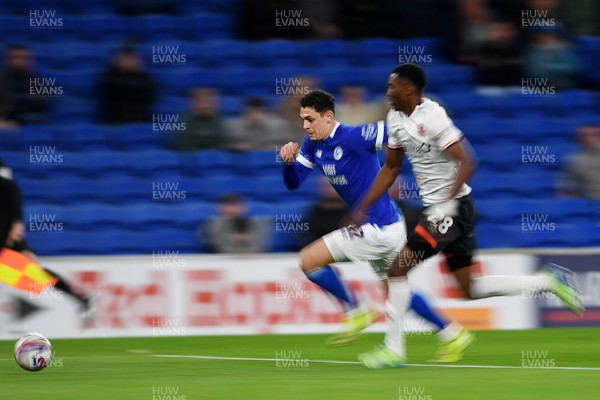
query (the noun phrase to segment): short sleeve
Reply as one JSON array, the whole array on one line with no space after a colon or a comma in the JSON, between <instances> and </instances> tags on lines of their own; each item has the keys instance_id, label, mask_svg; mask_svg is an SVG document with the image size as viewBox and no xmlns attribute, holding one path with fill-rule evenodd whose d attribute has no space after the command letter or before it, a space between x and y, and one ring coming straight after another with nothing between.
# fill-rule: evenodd
<instances>
[{"instance_id":1,"label":"short sleeve","mask_svg":"<svg viewBox=\"0 0 600 400\"><path fill-rule=\"evenodd\" d=\"M431 121L429 128L433 139L439 146L440 150L444 151L453 144L459 142L463 137L463 133L456 127L443 108L441 106L433 112L429 119Z\"/></svg>"}]
</instances>

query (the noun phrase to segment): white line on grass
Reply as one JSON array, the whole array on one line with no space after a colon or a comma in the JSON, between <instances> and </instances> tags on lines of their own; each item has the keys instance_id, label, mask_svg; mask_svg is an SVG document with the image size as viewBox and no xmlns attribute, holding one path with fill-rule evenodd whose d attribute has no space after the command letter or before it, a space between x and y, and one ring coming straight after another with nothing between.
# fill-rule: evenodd
<instances>
[{"instance_id":1,"label":"white line on grass","mask_svg":"<svg viewBox=\"0 0 600 400\"><path fill-rule=\"evenodd\" d=\"M431 367L454 368L492 369L522 369L537 370L541 369L548 370L569 370L592 371L600 371L600 367L562 367L558 366L552 367L533 367L511 366L477 365L440 364L406 364L406 366L415 367ZM280 361L283 359L271 358L256 358L234 357L205 356L187 355L174 355L159 354L151 356L162 358L177 358L198 359L213 360L236 361ZM306 362L313 363L338 364L347 364L360 365L361 363L357 361L322 360L309 360Z\"/></svg>"}]
</instances>

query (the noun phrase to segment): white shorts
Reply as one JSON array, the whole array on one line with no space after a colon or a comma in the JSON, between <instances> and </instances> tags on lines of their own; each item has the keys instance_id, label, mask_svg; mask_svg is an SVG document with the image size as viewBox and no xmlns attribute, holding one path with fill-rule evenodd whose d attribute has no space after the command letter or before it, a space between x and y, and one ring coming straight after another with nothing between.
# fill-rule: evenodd
<instances>
[{"instance_id":1,"label":"white shorts","mask_svg":"<svg viewBox=\"0 0 600 400\"><path fill-rule=\"evenodd\" d=\"M345 227L332 232L324 236L323 239L333 257L336 262L357 261L367 261L380 279L386 279L388 270L397 255L406 242L406 229L404 221L400 221L380 228L369 223L363 225L359 228Z\"/></svg>"}]
</instances>

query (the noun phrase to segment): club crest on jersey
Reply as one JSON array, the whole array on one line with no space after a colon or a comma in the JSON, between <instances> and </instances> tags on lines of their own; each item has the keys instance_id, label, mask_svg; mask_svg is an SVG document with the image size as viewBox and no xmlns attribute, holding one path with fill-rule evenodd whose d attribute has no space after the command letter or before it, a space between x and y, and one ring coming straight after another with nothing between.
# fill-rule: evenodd
<instances>
[{"instance_id":1,"label":"club crest on jersey","mask_svg":"<svg viewBox=\"0 0 600 400\"><path fill-rule=\"evenodd\" d=\"M334 151L333 155L335 160L340 160L343 154L343 149L339 146L337 146L334 150Z\"/></svg>"},{"instance_id":2,"label":"club crest on jersey","mask_svg":"<svg viewBox=\"0 0 600 400\"><path fill-rule=\"evenodd\" d=\"M425 128L423 124L418 124L417 128L420 135L424 135L425 133Z\"/></svg>"},{"instance_id":3,"label":"club crest on jersey","mask_svg":"<svg viewBox=\"0 0 600 400\"><path fill-rule=\"evenodd\" d=\"M317 158L321 158L322 154L322 150L321 149L317 149L319 150L316 150L315 154Z\"/></svg>"}]
</instances>

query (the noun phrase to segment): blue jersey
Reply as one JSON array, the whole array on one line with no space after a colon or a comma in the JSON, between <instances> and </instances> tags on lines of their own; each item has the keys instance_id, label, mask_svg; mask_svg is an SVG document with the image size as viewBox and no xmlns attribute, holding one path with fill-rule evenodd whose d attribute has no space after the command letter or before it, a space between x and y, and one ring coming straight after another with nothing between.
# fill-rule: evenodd
<instances>
[{"instance_id":1,"label":"blue jersey","mask_svg":"<svg viewBox=\"0 0 600 400\"><path fill-rule=\"evenodd\" d=\"M314 168L320 169L324 174L340 196L351 208L355 207L368 192L380 169L380 164L376 154L376 149L381 148L382 144L387 142L387 129L382 120L375 124L351 126L337 123L329 137L323 141L313 141L306 137L294 164L284 166L284 179L287 187L292 189L300 185ZM381 227L400 221L399 210L387 192L371 206L368 212L369 222Z\"/></svg>"}]
</instances>

